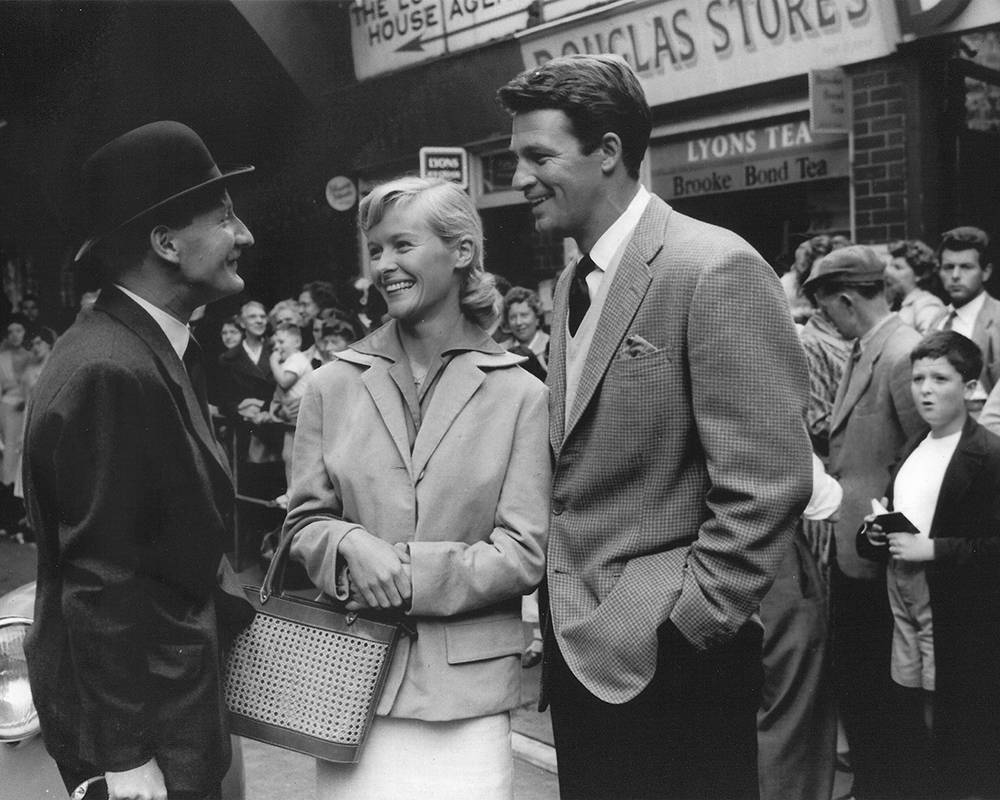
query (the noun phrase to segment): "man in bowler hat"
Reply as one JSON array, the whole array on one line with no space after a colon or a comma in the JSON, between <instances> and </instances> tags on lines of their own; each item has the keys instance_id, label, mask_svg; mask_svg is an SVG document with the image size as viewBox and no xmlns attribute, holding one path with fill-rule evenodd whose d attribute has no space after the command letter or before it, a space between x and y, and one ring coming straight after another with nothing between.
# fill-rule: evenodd
<instances>
[{"instance_id":1,"label":"man in bowler hat","mask_svg":"<svg viewBox=\"0 0 1000 800\"><path fill-rule=\"evenodd\" d=\"M27 424L24 474L30 519L38 540L38 578L35 620L26 645L30 682L45 744L70 789L91 776L105 775L110 798L216 798L232 757L219 666L226 641L253 616L223 555L233 505L233 487L226 457L215 438L208 415L200 350L187 325L194 308L242 290L236 261L254 237L235 213L226 187L254 167L219 168L196 132L176 122L155 122L122 135L93 154L82 169L92 231L76 258L92 248L102 263L104 287L95 305L60 339L37 386Z\"/></svg>"}]
</instances>

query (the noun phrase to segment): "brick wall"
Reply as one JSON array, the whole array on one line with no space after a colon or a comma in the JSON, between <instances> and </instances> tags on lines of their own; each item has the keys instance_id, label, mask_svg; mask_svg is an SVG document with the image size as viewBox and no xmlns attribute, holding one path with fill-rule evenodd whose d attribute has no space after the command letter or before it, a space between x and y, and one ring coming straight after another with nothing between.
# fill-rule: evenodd
<instances>
[{"instance_id":1,"label":"brick wall","mask_svg":"<svg viewBox=\"0 0 1000 800\"><path fill-rule=\"evenodd\" d=\"M856 238L859 243L876 244L906 237L906 161L904 84L907 76L903 70L884 60L863 65L851 71L853 83L854 135L854 181L856 197Z\"/></svg>"}]
</instances>

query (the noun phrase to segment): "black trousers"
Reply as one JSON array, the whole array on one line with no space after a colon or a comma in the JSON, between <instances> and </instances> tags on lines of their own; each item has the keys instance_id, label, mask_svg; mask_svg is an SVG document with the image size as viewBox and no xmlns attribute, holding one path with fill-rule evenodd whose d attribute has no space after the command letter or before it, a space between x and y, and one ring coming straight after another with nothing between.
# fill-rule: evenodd
<instances>
[{"instance_id":1,"label":"black trousers","mask_svg":"<svg viewBox=\"0 0 1000 800\"><path fill-rule=\"evenodd\" d=\"M860 800L878 800L882 798L912 798L911 774L905 765L909 762L907 747L895 698L898 694L890 673L893 624L887 593L884 570L880 569L878 577L871 579L857 579L845 576L834 562L831 572L831 596L833 627L834 680L840 714L848 741L854 775L853 794Z\"/></svg>"},{"instance_id":2,"label":"black trousers","mask_svg":"<svg viewBox=\"0 0 1000 800\"><path fill-rule=\"evenodd\" d=\"M623 704L607 704L596 697L577 680L553 646L550 687L551 710L558 762L561 800L592 798L598 800L659 798L737 800L758 797L756 715L761 699L763 676L761 657L762 631L756 623L747 623L729 642L706 652L696 651L670 622L660 627L657 670L651 683L635 698Z\"/></svg>"},{"instance_id":3,"label":"black trousers","mask_svg":"<svg viewBox=\"0 0 1000 800\"><path fill-rule=\"evenodd\" d=\"M56 763L68 793L71 793L88 779L105 774L96 767L82 763L71 765ZM219 800L221 796L221 785L208 789L203 792L185 792L171 791L168 786L168 800ZM102 780L90 786L85 796L85 800L107 800L108 796L106 784Z\"/></svg>"}]
</instances>

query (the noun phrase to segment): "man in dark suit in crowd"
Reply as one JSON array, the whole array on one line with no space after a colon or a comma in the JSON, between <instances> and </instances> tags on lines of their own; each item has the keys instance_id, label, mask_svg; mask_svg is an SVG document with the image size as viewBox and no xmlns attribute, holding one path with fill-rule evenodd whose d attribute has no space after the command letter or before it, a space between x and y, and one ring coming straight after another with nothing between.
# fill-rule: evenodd
<instances>
[{"instance_id":1,"label":"man in dark suit in crowd","mask_svg":"<svg viewBox=\"0 0 1000 800\"><path fill-rule=\"evenodd\" d=\"M221 354L218 359L222 370L220 377L220 412L229 417L238 415L253 419L262 408L267 408L273 397L276 384L270 366L271 345L265 336L267 325L267 314L263 305L255 300L242 305L240 317L245 336L241 343Z\"/></svg>"},{"instance_id":2,"label":"man in dark suit in crowd","mask_svg":"<svg viewBox=\"0 0 1000 800\"><path fill-rule=\"evenodd\" d=\"M500 102L514 115L511 148L518 160L513 184L530 202L538 231L574 239L584 257L564 271L556 290L550 354L550 439L555 457L547 580L549 610L543 665L546 696L551 702L562 798L757 797L756 713L761 700L761 627L755 613L781 561L811 490L811 456L804 420L807 386L806 366L778 280L766 262L738 235L684 216L648 193L638 180L651 129L650 111L636 75L615 55L556 58L514 79L499 91Z\"/></svg>"},{"instance_id":3,"label":"man in dark suit in crowd","mask_svg":"<svg viewBox=\"0 0 1000 800\"><path fill-rule=\"evenodd\" d=\"M180 123L158 121L127 133L95 152L83 167L92 235L80 252L93 247L103 261L105 285L94 307L60 339L35 390L28 423L25 458L25 483L31 521L38 538L38 581L35 621L26 644L30 682L45 742L69 789L92 775L105 775L110 798L215 798L232 757L221 684L221 650L227 639L253 616L223 556L234 498L229 468L210 426L200 350L187 325L194 308L242 290L236 259L254 239L233 209L226 187L252 166L220 171L199 136Z\"/></svg>"},{"instance_id":4,"label":"man in dark suit in crowd","mask_svg":"<svg viewBox=\"0 0 1000 800\"><path fill-rule=\"evenodd\" d=\"M1000 382L1000 302L986 291L985 285L992 273L992 265L988 257L989 237L981 229L970 226L962 226L943 233L938 250L941 282L952 301L932 326L933 330L954 330L973 340L980 348L985 363L976 388L968 403L971 412L979 412L992 389Z\"/></svg>"}]
</instances>

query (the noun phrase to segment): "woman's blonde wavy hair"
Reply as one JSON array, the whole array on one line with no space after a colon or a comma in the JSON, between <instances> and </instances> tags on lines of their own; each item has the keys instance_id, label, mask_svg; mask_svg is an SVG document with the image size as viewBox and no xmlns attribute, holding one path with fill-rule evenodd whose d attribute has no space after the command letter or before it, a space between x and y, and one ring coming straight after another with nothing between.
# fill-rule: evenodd
<instances>
[{"instance_id":1,"label":"woman's blonde wavy hair","mask_svg":"<svg viewBox=\"0 0 1000 800\"><path fill-rule=\"evenodd\" d=\"M403 207L418 203L432 232L449 248L455 248L464 236L472 240L473 253L469 266L465 268L460 291L460 307L465 316L485 330L501 315L502 299L495 286L494 277L484 270L484 237L481 219L469 196L454 183L438 179L404 176L379 185L361 201L359 209L359 226L365 235L381 221L392 205Z\"/></svg>"}]
</instances>

